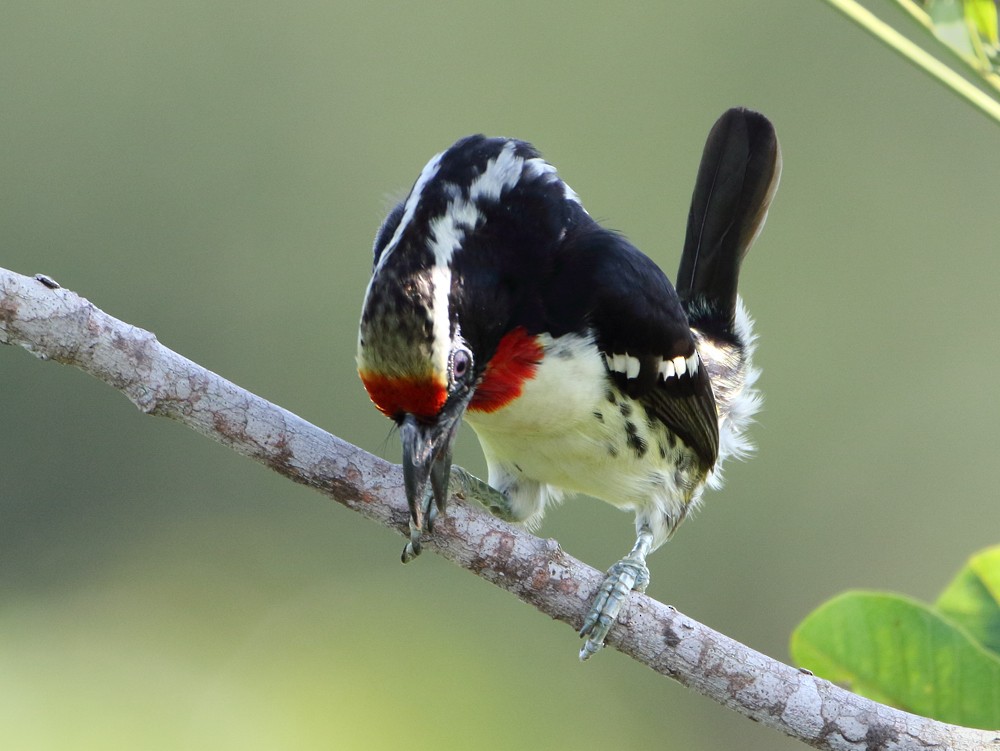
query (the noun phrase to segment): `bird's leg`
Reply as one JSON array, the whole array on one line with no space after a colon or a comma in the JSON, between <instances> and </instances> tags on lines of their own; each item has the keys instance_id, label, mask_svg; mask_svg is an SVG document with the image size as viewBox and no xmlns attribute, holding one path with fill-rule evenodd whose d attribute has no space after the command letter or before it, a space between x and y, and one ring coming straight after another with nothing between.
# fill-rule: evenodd
<instances>
[{"instance_id":1,"label":"bird's leg","mask_svg":"<svg viewBox=\"0 0 1000 751\"><path fill-rule=\"evenodd\" d=\"M644 524L639 528L636 542L630 553L611 567L595 598L580 630L580 636L587 639L579 654L581 660L585 660L600 650L604 645L604 640L615 621L630 590L644 591L650 579L646 558L652 546L653 534L649 526Z\"/></svg>"},{"instance_id":2,"label":"bird's leg","mask_svg":"<svg viewBox=\"0 0 1000 751\"><path fill-rule=\"evenodd\" d=\"M507 496L480 479L458 466L453 466L451 470L451 479L455 495L463 498L475 500L483 506L493 515L503 520L511 522L522 521L513 511L510 500Z\"/></svg>"}]
</instances>

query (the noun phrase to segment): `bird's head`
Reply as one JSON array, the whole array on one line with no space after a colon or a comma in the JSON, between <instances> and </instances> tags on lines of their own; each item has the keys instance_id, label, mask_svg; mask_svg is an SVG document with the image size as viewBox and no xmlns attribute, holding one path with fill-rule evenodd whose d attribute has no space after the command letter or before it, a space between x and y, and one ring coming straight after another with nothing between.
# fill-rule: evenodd
<instances>
[{"instance_id":1,"label":"bird's head","mask_svg":"<svg viewBox=\"0 0 1000 751\"><path fill-rule=\"evenodd\" d=\"M453 441L466 409L491 410L513 397L538 360L532 321L542 315L531 312L532 288L544 272L538 265L548 247L561 241L580 208L575 195L528 143L512 140L471 135L429 160L406 198L390 212L375 238L373 274L366 292L360 325L357 361L360 376L374 405L399 426L402 440L404 476L413 526L423 527L422 500L429 480L438 508L445 507Z\"/></svg>"}]
</instances>

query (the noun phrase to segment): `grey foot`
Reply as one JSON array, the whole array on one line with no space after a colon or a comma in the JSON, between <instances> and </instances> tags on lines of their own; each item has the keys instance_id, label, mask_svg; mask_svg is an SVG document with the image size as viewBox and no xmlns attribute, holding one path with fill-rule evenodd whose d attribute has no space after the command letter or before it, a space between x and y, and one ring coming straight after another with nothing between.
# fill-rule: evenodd
<instances>
[{"instance_id":1,"label":"grey foot","mask_svg":"<svg viewBox=\"0 0 1000 751\"><path fill-rule=\"evenodd\" d=\"M601 649L604 645L604 641L611 627L615 622L628 594L631 590L644 591L649 582L650 577L648 568L642 559L629 555L611 567L593 602L579 634L587 640L579 654L580 660L586 660Z\"/></svg>"}]
</instances>

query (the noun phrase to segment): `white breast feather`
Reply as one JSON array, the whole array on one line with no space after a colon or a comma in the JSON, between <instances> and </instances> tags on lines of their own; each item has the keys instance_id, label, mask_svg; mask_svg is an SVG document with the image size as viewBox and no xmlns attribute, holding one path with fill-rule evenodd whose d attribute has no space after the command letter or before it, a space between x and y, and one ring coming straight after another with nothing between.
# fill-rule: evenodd
<instances>
[{"instance_id":1,"label":"white breast feather","mask_svg":"<svg viewBox=\"0 0 1000 751\"><path fill-rule=\"evenodd\" d=\"M531 527L539 523L547 504L560 500L565 492L583 493L637 513L637 523L648 523L654 530L654 548L661 544L700 498L701 489L678 486L682 478L674 471L681 444L669 440L666 429L659 423L649 425L643 410L612 388L606 376L608 368L628 373L631 357L600 355L591 336L567 335L556 339L542 334L543 360L534 377L525 382L520 398L493 413L471 412L465 416L479 437L489 468L489 484L509 497L514 515ZM751 321L741 301L737 307L736 334L744 345L743 357L735 347L719 347L695 331L700 357L712 376L720 417L719 459L706 481L713 488L721 487L721 462L729 456L743 457L753 449L745 432L762 400L753 386L759 373L750 363L754 340ZM641 456L628 445L624 438L628 429L647 447Z\"/></svg>"}]
</instances>

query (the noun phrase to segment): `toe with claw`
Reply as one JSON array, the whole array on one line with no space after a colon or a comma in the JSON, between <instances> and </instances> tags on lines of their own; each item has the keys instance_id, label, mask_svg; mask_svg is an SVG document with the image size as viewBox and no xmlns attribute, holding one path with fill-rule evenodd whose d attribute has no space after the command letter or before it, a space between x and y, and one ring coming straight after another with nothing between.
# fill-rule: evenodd
<instances>
[{"instance_id":1,"label":"toe with claw","mask_svg":"<svg viewBox=\"0 0 1000 751\"><path fill-rule=\"evenodd\" d=\"M580 636L587 639L579 654L580 660L586 660L602 648L606 637L617 617L630 591L644 591L650 580L650 575L645 560L652 543L652 534L648 528L644 527L639 530L638 538L632 552L610 568L595 598L580 630Z\"/></svg>"},{"instance_id":2,"label":"toe with claw","mask_svg":"<svg viewBox=\"0 0 1000 751\"><path fill-rule=\"evenodd\" d=\"M509 522L516 522L522 520L514 511L508 497L485 482L458 466L453 466L451 472L451 486L455 489L455 493L463 498L475 500L485 507L492 515Z\"/></svg>"}]
</instances>

